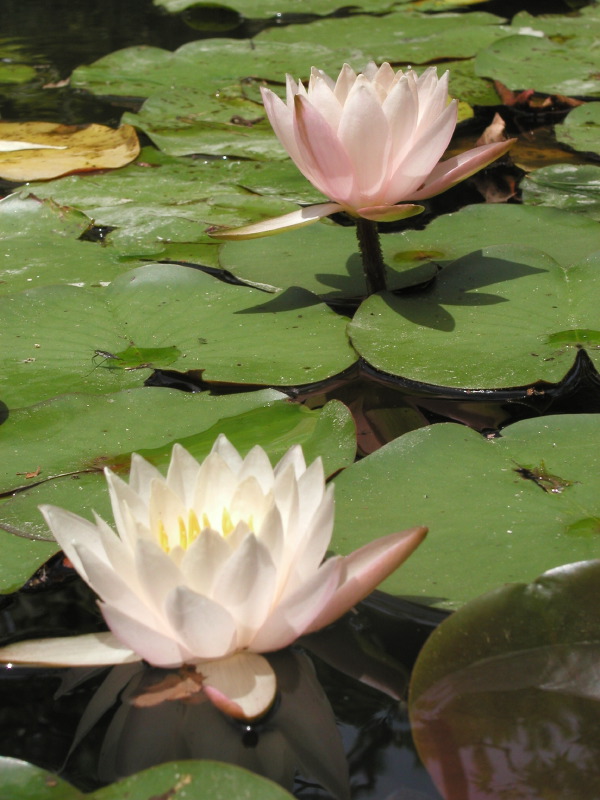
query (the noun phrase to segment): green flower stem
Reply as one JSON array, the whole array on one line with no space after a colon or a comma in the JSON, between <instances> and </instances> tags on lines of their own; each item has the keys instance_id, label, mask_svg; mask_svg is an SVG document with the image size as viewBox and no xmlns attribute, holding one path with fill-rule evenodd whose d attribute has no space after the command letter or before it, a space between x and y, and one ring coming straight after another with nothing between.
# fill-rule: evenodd
<instances>
[{"instance_id":1,"label":"green flower stem","mask_svg":"<svg viewBox=\"0 0 600 800\"><path fill-rule=\"evenodd\" d=\"M356 222L356 230L364 271L368 295L387 289L384 263L379 238L377 223L363 218L358 218Z\"/></svg>"}]
</instances>

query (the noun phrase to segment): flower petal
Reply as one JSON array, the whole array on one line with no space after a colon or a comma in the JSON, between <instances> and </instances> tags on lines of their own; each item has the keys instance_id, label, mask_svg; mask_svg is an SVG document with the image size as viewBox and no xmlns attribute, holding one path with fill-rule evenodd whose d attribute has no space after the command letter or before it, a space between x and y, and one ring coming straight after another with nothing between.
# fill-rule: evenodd
<instances>
[{"instance_id":1,"label":"flower petal","mask_svg":"<svg viewBox=\"0 0 600 800\"><path fill-rule=\"evenodd\" d=\"M494 161L504 155L517 139L511 139L507 141L483 145L460 154L454 157L438 163L432 171L421 188L412 194L412 199L419 200L435 196L463 180Z\"/></svg>"},{"instance_id":2,"label":"flower petal","mask_svg":"<svg viewBox=\"0 0 600 800\"><path fill-rule=\"evenodd\" d=\"M188 651L170 636L164 635L156 630L145 625L117 608L104 603L99 603L100 609L107 624L118 641L119 641L153 666L162 667L176 667L193 660L193 654Z\"/></svg>"},{"instance_id":3,"label":"flower petal","mask_svg":"<svg viewBox=\"0 0 600 800\"><path fill-rule=\"evenodd\" d=\"M328 625L337 619L370 593L382 581L407 559L425 537L428 528L416 527L375 540L342 559L345 574L334 596L307 628L305 632L310 633Z\"/></svg>"},{"instance_id":4,"label":"flower petal","mask_svg":"<svg viewBox=\"0 0 600 800\"><path fill-rule=\"evenodd\" d=\"M224 659L202 663L196 668L203 678L203 689L211 701L223 712L237 719L252 720L264 715L272 705L276 696L276 676L268 661L262 656L252 653L242 652Z\"/></svg>"},{"instance_id":5,"label":"flower petal","mask_svg":"<svg viewBox=\"0 0 600 800\"><path fill-rule=\"evenodd\" d=\"M290 644L302 634L313 629L313 621L322 614L322 609L327 608L340 583L343 569L342 559L338 557L327 560L319 569L294 592L280 600L251 642L251 649L256 652L267 652L280 649Z\"/></svg>"},{"instance_id":6,"label":"flower petal","mask_svg":"<svg viewBox=\"0 0 600 800\"><path fill-rule=\"evenodd\" d=\"M106 556L102 544L102 538L98 533L98 529L95 524L73 513L52 505L41 505L39 508L58 543L77 571L86 580L86 570L75 548L75 544L84 544L99 557L106 560Z\"/></svg>"},{"instance_id":7,"label":"flower petal","mask_svg":"<svg viewBox=\"0 0 600 800\"><path fill-rule=\"evenodd\" d=\"M272 235L281 232L307 226L343 209L338 203L325 203L316 205L304 207L285 215L259 222L254 224L227 230L208 230L208 235L216 239L227 240L259 238Z\"/></svg>"},{"instance_id":8,"label":"flower petal","mask_svg":"<svg viewBox=\"0 0 600 800\"><path fill-rule=\"evenodd\" d=\"M307 100L298 94L295 99L295 131L297 144L304 162L308 165L310 172L307 176L313 185L330 199L345 205L353 205L352 199L356 190L354 165L339 138L319 111Z\"/></svg>"},{"instance_id":9,"label":"flower petal","mask_svg":"<svg viewBox=\"0 0 600 800\"><path fill-rule=\"evenodd\" d=\"M338 136L352 164L357 188L363 203L378 192L387 176L392 139L389 124L373 85L363 76L359 76L352 89L344 105L338 132Z\"/></svg>"},{"instance_id":10,"label":"flower petal","mask_svg":"<svg viewBox=\"0 0 600 800\"><path fill-rule=\"evenodd\" d=\"M16 643L0 648L0 663L10 663L55 666L101 666L128 663L141 660L139 656L132 650L122 645L110 631L69 637L60 637L30 640Z\"/></svg>"},{"instance_id":11,"label":"flower petal","mask_svg":"<svg viewBox=\"0 0 600 800\"><path fill-rule=\"evenodd\" d=\"M165 603L166 616L177 638L193 656L193 661L221 658L233 652L237 646L237 634L235 620L226 608L207 597L192 591L186 586L178 586L170 593Z\"/></svg>"},{"instance_id":12,"label":"flower petal","mask_svg":"<svg viewBox=\"0 0 600 800\"><path fill-rule=\"evenodd\" d=\"M377 222L390 222L408 218L419 214L424 211L424 206L413 204L400 204L396 205L383 205L357 209L357 214L362 217Z\"/></svg>"}]
</instances>

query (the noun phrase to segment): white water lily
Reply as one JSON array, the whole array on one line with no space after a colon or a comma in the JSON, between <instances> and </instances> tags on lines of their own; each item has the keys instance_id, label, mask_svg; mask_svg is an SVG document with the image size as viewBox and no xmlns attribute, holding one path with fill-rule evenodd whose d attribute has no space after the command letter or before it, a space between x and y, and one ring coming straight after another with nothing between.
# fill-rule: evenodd
<instances>
[{"instance_id":1,"label":"white water lily","mask_svg":"<svg viewBox=\"0 0 600 800\"><path fill-rule=\"evenodd\" d=\"M326 487L320 458L307 468L300 446L292 447L273 469L263 448L254 447L244 459L222 434L205 460L199 464L181 445L174 446L166 480L152 465L134 453L129 484L105 469L118 536L99 516L93 523L52 505L40 508L61 547L81 576L100 597L99 605L111 633L23 642L0 649L0 661L62 665L116 664L141 659L161 668L195 663L204 680L204 692L221 708L234 716L253 718L264 712L272 703L276 690L274 672L259 654L284 648L300 636L328 625L362 599L410 555L424 537L426 528L415 528L374 541L346 557L337 556L323 561L333 531L333 487Z\"/></svg>"}]
</instances>

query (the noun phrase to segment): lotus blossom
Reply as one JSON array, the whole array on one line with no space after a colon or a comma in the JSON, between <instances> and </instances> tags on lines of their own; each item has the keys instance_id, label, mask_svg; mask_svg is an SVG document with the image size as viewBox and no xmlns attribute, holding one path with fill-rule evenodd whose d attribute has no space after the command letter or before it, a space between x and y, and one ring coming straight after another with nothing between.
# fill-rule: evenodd
<instances>
[{"instance_id":1,"label":"lotus blossom","mask_svg":"<svg viewBox=\"0 0 600 800\"><path fill-rule=\"evenodd\" d=\"M210 232L219 239L252 238L306 225L339 211L372 221L392 221L419 214L424 208L414 202L437 195L481 169L506 152L514 140L480 146L444 161L440 160L452 137L457 121L457 105L455 99L448 103L448 71L439 79L435 67L428 68L419 76L411 69L395 72L387 62L377 67L372 63L358 76L348 64L344 65L336 81L320 70L313 67L307 89L288 75L286 103L266 87L262 89L265 110L279 140L300 171L331 202L300 209L284 216L229 231Z\"/></svg>"},{"instance_id":2,"label":"lotus blossom","mask_svg":"<svg viewBox=\"0 0 600 800\"><path fill-rule=\"evenodd\" d=\"M254 718L269 708L276 694L275 676L267 660L258 654L282 649L302 635L323 628L346 612L405 560L424 538L426 528L415 528L376 540L345 557L337 556L323 561L332 534L334 510L333 487L326 487L320 458L307 467L300 446L293 446L273 469L264 449L255 446L244 459L222 434L205 460L199 464L181 445L174 446L166 480L152 464L133 454L129 483L105 469L117 534L97 515L94 523L54 506L41 506L42 513L68 559L100 598L99 605L110 632L16 643L0 650L0 661L70 666L125 663L142 659L159 668L193 664L202 677L203 690L216 705L235 717Z\"/></svg>"}]
</instances>

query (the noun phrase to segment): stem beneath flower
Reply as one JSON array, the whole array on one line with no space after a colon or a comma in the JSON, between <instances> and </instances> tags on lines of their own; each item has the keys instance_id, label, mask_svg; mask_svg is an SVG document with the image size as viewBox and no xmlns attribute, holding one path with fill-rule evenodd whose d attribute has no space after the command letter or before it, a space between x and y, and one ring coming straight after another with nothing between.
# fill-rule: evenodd
<instances>
[{"instance_id":1,"label":"stem beneath flower","mask_svg":"<svg viewBox=\"0 0 600 800\"><path fill-rule=\"evenodd\" d=\"M356 222L356 230L364 271L368 295L387 289L384 263L379 238L377 223L373 221L359 217Z\"/></svg>"}]
</instances>

